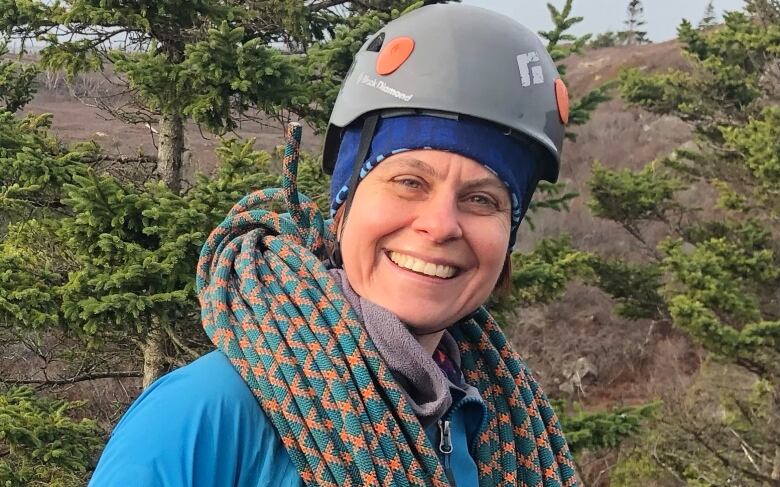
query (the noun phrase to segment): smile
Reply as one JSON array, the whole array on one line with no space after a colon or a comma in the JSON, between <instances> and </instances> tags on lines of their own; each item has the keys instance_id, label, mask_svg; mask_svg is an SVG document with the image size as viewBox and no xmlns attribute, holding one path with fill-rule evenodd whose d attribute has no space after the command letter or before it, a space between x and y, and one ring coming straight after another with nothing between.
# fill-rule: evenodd
<instances>
[{"instance_id":1,"label":"smile","mask_svg":"<svg viewBox=\"0 0 780 487\"><path fill-rule=\"evenodd\" d=\"M408 255L393 251L387 253L390 260L400 267L421 274L428 276L446 279L453 277L459 270L455 267L428 262Z\"/></svg>"}]
</instances>

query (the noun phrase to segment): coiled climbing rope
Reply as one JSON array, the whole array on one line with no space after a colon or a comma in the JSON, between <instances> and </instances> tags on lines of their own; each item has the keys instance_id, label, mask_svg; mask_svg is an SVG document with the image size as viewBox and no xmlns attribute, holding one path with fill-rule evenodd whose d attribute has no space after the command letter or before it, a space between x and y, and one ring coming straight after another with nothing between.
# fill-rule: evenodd
<instances>
[{"instance_id":1,"label":"coiled climbing rope","mask_svg":"<svg viewBox=\"0 0 780 487\"><path fill-rule=\"evenodd\" d=\"M296 181L301 125L289 124L282 187L253 192L237 203L204 244L198 264L196 281L202 312L202 324L211 341L228 356L273 424L306 486L396 485L401 486L448 486L446 475L417 418L357 316L324 265L328 244L333 238L330 222L325 223L313 201L297 192ZM475 452L481 486L515 485L552 487L577 485L573 463L554 411L522 361L509 347L501 329L483 308L474 316L449 328L462 353L462 368L467 381L478 388L488 406L487 428L479 434ZM267 208L283 204L289 212L281 214Z\"/></svg>"}]
</instances>

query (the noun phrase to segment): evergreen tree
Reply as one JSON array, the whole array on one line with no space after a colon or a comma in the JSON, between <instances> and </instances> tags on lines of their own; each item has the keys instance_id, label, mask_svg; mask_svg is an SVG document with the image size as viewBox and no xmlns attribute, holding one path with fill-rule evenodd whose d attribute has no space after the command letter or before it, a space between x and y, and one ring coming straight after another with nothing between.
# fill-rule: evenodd
<instances>
[{"instance_id":1,"label":"evergreen tree","mask_svg":"<svg viewBox=\"0 0 780 487\"><path fill-rule=\"evenodd\" d=\"M558 70L561 76L565 81L566 67L561 61L574 54L581 54L583 49L591 39L591 34L576 36L569 32L572 27L582 21L583 17L571 17L573 0L566 0L563 8L559 10L551 4L547 4L553 24L553 30L538 32L541 37L547 40L547 48L553 60L558 63ZM614 85L609 82L589 92L577 100L572 101L570 110L569 125L575 127L587 123L592 113L598 105L610 99L608 92ZM569 132L566 136L572 140L576 139L576 134Z\"/></svg>"},{"instance_id":2,"label":"evergreen tree","mask_svg":"<svg viewBox=\"0 0 780 487\"><path fill-rule=\"evenodd\" d=\"M704 12L703 16L699 24L699 28L707 28L715 26L717 23L717 14L714 5L714 0L710 0L707 5Z\"/></svg>"},{"instance_id":3,"label":"evergreen tree","mask_svg":"<svg viewBox=\"0 0 780 487\"><path fill-rule=\"evenodd\" d=\"M647 32L640 29L647 23L644 19L644 7L641 0L629 0L626 11L627 17L624 23L626 29L620 32L619 35L624 45L635 45L649 43L650 41L647 37Z\"/></svg>"},{"instance_id":4,"label":"evergreen tree","mask_svg":"<svg viewBox=\"0 0 780 487\"><path fill-rule=\"evenodd\" d=\"M253 141L226 140L218 150L221 164L213 179L200 175L189 191L179 196L162 183L152 182L143 185L107 173L98 166L104 155L91 144L64 149L46 130L46 117L17 120L9 113L0 117L1 132L13 135L0 150L0 175L4 175L0 189L0 208L10 222L0 241L0 315L13 326L4 331L19 343L40 343L38 336L62 334L80 338L85 346L55 351L71 366L60 372L63 380L72 381L126 375L113 373L135 362L132 344L145 339L156 321L171 342L163 358L170 363L191 360L201 354L206 344L200 328L193 272L203 241L236 201L252 190L279 185L278 177L269 168L272 155L252 149ZM303 182L320 194L325 194L327 181L320 177L317 160L305 157L301 168ZM98 345L107 353L94 356Z\"/></svg>"},{"instance_id":5,"label":"evergreen tree","mask_svg":"<svg viewBox=\"0 0 780 487\"><path fill-rule=\"evenodd\" d=\"M36 66L31 64L24 64L13 61L7 57L9 51L6 43L0 42L0 110L12 113L15 112L33 99L35 77L39 74Z\"/></svg>"},{"instance_id":6,"label":"evergreen tree","mask_svg":"<svg viewBox=\"0 0 780 487\"><path fill-rule=\"evenodd\" d=\"M83 215L72 220L80 227L69 227L58 235L89 250L81 259L71 259L62 297L63 320L90 336L115 333L117 329L134 331L129 336L138 344L144 355L144 385L148 385L170 366L168 349L180 350L184 342L171 331L186 325L181 314L192 305L190 257L201 233L210 231L199 224L215 225L214 214L199 223L177 212L190 200L182 194L182 158L184 151L184 122L189 119L219 135L235 128L242 118L257 116L288 119L293 111L312 116L329 111L334 80L342 78L348 67L338 63L318 70L304 53L327 51L350 57L368 33L399 12L388 1L381 4L387 13L374 13L361 5L331 0L304 3L199 1L194 3L161 1L133 4L76 0L55 3L33 0L3 0L0 4L0 31L20 39L37 38L46 43L40 54L42 67L63 70L71 77L83 71L112 69L111 82L120 86L119 92L96 98L99 106L124 122L156 125L159 131L157 156L132 158L122 163L154 163L153 175L164 184L145 188L94 172L79 174L58 189L66 195L68 208ZM265 168L264 158L235 143L222 152L229 158L244 149L244 157ZM82 160L103 161L107 158L97 147L86 147ZM241 195L228 191L221 194L234 200ZM225 209L226 199L211 207Z\"/></svg>"},{"instance_id":7,"label":"evergreen tree","mask_svg":"<svg viewBox=\"0 0 780 487\"><path fill-rule=\"evenodd\" d=\"M679 478L708 485L777 485L780 480L780 384L780 309L777 304L777 291L780 287L779 227L780 189L780 115L775 102L780 85L774 74L780 51L780 24L769 21L777 11L765 1L749 2L749 12L726 12L722 29L702 31L684 21L677 33L692 64L689 70L652 75L631 69L621 77L622 96L630 103L659 114L676 115L690 124L696 137L696 149L681 149L639 171L612 171L596 165L591 183L593 213L619 223L647 252L647 261L614 264L596 269L598 285L618 299L626 316L670 323L689 334L710 354L698 382L707 384L705 389L693 389L667 406L653 434L657 454L652 460ZM682 190L707 188L719 195L715 204L703 208L677 197ZM670 235L656 246L649 242L645 229L650 222L665 224ZM717 374L707 370L722 367Z\"/></svg>"},{"instance_id":8,"label":"evergreen tree","mask_svg":"<svg viewBox=\"0 0 780 487\"><path fill-rule=\"evenodd\" d=\"M99 429L93 420L86 419L75 420L74 411L82 407L83 403L58 400L37 395L31 388L9 387L2 385L0 391L0 485L17 487L36 485L83 486L100 443ZM32 186L23 184L27 175L36 171L35 165L39 154L56 145L53 139L41 136L40 127L46 124L46 117L29 117L19 120L11 113L21 108L32 98L35 67L4 58L0 63L0 100L4 100L4 106L0 106L0 248L4 245L7 238L6 229L10 222L9 214L3 209L13 209L12 215L20 216L17 211L29 208L28 203L48 204L54 195L43 188L49 180L68 177L55 165L51 165L48 174L39 174ZM37 268L36 280L12 264L24 261L28 256L18 253L7 255L3 252L0 259L0 307L0 315L6 324L9 316L6 310L14 306L18 293L8 292L6 283L15 283L42 307L16 310L30 315L30 321L38 321L48 311L45 307L47 294L51 289L46 279L52 274L44 266ZM0 334L5 344L5 324Z\"/></svg>"},{"instance_id":9,"label":"evergreen tree","mask_svg":"<svg viewBox=\"0 0 780 487\"><path fill-rule=\"evenodd\" d=\"M84 404L39 397L29 388L13 388L0 391L0 447L3 453L0 459L0 482L7 487L22 487L38 485L69 487L84 486L94 456L103 440L98 436L99 431L94 421L87 419L73 420L71 412Z\"/></svg>"},{"instance_id":10,"label":"evergreen tree","mask_svg":"<svg viewBox=\"0 0 780 487\"><path fill-rule=\"evenodd\" d=\"M567 434L567 441L573 453L578 454L585 450L610 449L617 448L627 438L639 432L642 426L642 422L652 416L658 405L652 403L647 405L632 407L616 407L612 411L604 412L590 413L579 410L575 410L567 414L563 414L561 419L562 427ZM565 405L560 400L556 405L558 412L566 412Z\"/></svg>"},{"instance_id":11,"label":"evergreen tree","mask_svg":"<svg viewBox=\"0 0 780 487\"><path fill-rule=\"evenodd\" d=\"M72 385L85 380L142 375L133 371L132 340L141 338L151 316L171 317L166 333L176 336L177 357L198 343L199 328L193 269L203 240L236 200L253 189L279 184L268 166L271 155L253 150L251 141L225 141L218 151L223 163L214 179L202 176L185 195L176 195L160 182L144 185L112 176L99 168L104 156L92 143L66 147L48 132L50 117L30 115L22 119L0 109L0 217L6 223L0 227L0 339L8 355L23 346L42 358L44 371L32 377L3 375L0 382L35 384L41 386ZM88 419L74 420L83 404L45 398L23 388L0 388L0 483L11 486L48 485L83 486L103 439L94 421ZM318 161L305 157L301 169L302 182L316 193L323 193L328 182L319 177ZM167 289L157 284L177 279L177 288ZM49 342L67 345L64 349L48 346ZM84 339L83 344L72 340L73 335ZM55 371L46 371L53 362ZM174 356L176 349L165 352Z\"/></svg>"}]
</instances>

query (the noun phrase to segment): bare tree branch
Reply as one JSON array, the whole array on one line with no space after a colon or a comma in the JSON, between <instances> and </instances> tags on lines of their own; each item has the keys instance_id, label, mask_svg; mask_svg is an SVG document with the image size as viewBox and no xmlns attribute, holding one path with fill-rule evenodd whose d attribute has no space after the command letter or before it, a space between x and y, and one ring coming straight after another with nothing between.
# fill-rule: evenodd
<instances>
[{"instance_id":1,"label":"bare tree branch","mask_svg":"<svg viewBox=\"0 0 780 487\"><path fill-rule=\"evenodd\" d=\"M770 482L774 480L771 477L760 472L754 472L733 461L718 450L714 446L710 444L708 439L700 430L690 427L682 426L682 429L692 435L698 443L711 453L724 467L735 470L752 479L757 481Z\"/></svg>"},{"instance_id":2,"label":"bare tree branch","mask_svg":"<svg viewBox=\"0 0 780 487\"><path fill-rule=\"evenodd\" d=\"M152 155L134 155L132 156L118 155L98 154L98 155L93 156L82 159L83 162L88 163L100 163L104 162L125 164L134 163L143 163L156 164L157 160L157 157Z\"/></svg>"},{"instance_id":3,"label":"bare tree branch","mask_svg":"<svg viewBox=\"0 0 780 487\"><path fill-rule=\"evenodd\" d=\"M315 12L327 9L349 3L349 0L325 0L320 2L315 2L308 5L309 12Z\"/></svg>"},{"instance_id":4,"label":"bare tree branch","mask_svg":"<svg viewBox=\"0 0 780 487\"><path fill-rule=\"evenodd\" d=\"M138 371L119 371L117 372L107 372L89 373L68 378L62 379L26 379L12 380L0 379L0 382L11 385L52 385L67 385L79 382L90 381L109 378L139 378L143 376L142 372Z\"/></svg>"},{"instance_id":5,"label":"bare tree branch","mask_svg":"<svg viewBox=\"0 0 780 487\"><path fill-rule=\"evenodd\" d=\"M166 326L164 330L175 346L176 346L190 356L192 360L199 358L202 354L194 350L186 345L171 328Z\"/></svg>"}]
</instances>

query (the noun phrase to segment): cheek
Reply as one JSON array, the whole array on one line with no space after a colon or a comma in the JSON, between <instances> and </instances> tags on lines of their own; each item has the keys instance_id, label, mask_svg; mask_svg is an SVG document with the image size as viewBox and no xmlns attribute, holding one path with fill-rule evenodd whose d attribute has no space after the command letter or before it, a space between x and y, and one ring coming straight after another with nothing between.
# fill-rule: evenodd
<instances>
[{"instance_id":1,"label":"cheek","mask_svg":"<svg viewBox=\"0 0 780 487\"><path fill-rule=\"evenodd\" d=\"M489 223L483 221L481 224L472 228L479 228L479 230L472 232L469 239L474 253L479 263L480 274L484 285L488 288L487 294L490 293L502 270L506 256L509 250L509 238L510 226L501 220L497 220Z\"/></svg>"},{"instance_id":2,"label":"cheek","mask_svg":"<svg viewBox=\"0 0 780 487\"><path fill-rule=\"evenodd\" d=\"M367 278L378 260L383 239L404 226L400 212L387 212L387 206L378 195L360 191L356 194L355 203L346 219L339 228L340 244L345 269L351 282L356 283L359 287L361 281Z\"/></svg>"}]
</instances>

